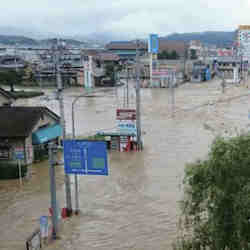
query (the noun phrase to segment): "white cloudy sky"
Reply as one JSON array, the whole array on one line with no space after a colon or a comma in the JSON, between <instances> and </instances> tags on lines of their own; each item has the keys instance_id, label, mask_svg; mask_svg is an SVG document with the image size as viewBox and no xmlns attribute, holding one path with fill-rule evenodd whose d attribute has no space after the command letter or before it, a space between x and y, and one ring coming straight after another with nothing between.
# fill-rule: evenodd
<instances>
[{"instance_id":1,"label":"white cloudy sky","mask_svg":"<svg viewBox=\"0 0 250 250\"><path fill-rule=\"evenodd\" d=\"M111 32L128 34L132 36L143 36L149 33L157 33L164 35L175 32L191 32L213 30L222 30L229 31L233 30L240 24L250 24L250 0L2 0L1 5L0 26L8 26L36 30L43 32L55 32L67 35L85 34L99 32Z\"/></svg>"}]
</instances>

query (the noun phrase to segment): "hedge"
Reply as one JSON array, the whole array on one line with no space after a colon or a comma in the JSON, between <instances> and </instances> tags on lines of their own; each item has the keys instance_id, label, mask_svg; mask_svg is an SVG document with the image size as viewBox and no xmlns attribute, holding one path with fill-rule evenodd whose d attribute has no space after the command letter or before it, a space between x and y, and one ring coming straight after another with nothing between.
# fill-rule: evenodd
<instances>
[{"instance_id":1,"label":"hedge","mask_svg":"<svg viewBox=\"0 0 250 250\"><path fill-rule=\"evenodd\" d=\"M19 178L19 171L18 164L14 162L8 162L0 161L0 179L15 179ZM21 174L23 178L26 175L27 171L27 167L26 165L22 165L21 168Z\"/></svg>"}]
</instances>

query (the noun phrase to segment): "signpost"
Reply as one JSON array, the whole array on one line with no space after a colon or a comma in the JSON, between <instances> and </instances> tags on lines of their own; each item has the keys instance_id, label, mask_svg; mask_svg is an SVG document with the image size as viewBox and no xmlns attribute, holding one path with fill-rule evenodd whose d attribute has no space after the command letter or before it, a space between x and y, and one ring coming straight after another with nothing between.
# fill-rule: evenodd
<instances>
[{"instance_id":1,"label":"signpost","mask_svg":"<svg viewBox=\"0 0 250 250\"><path fill-rule=\"evenodd\" d=\"M106 142L102 141L98 141L76 140L64 140L64 160L65 172L68 174L91 175L108 175L107 147Z\"/></svg>"},{"instance_id":2,"label":"signpost","mask_svg":"<svg viewBox=\"0 0 250 250\"><path fill-rule=\"evenodd\" d=\"M135 139L137 135L136 116L136 110L134 109L117 109L116 114L117 124L117 128L118 132L126 134L134 134L135 136L134 135Z\"/></svg>"},{"instance_id":3,"label":"signpost","mask_svg":"<svg viewBox=\"0 0 250 250\"><path fill-rule=\"evenodd\" d=\"M17 161L18 162L19 176L20 185L22 185L22 177L21 164L21 160L24 160L24 153L23 148L16 148L15 153L15 158Z\"/></svg>"},{"instance_id":4,"label":"signpost","mask_svg":"<svg viewBox=\"0 0 250 250\"><path fill-rule=\"evenodd\" d=\"M150 34L149 37L148 48L148 52L153 54L157 54L159 49L159 44L158 35L156 34Z\"/></svg>"},{"instance_id":5,"label":"signpost","mask_svg":"<svg viewBox=\"0 0 250 250\"><path fill-rule=\"evenodd\" d=\"M44 239L44 238L48 238L49 234L49 227L48 220L48 216L41 216L40 219L40 230L41 238Z\"/></svg>"},{"instance_id":6,"label":"signpost","mask_svg":"<svg viewBox=\"0 0 250 250\"><path fill-rule=\"evenodd\" d=\"M151 87L156 84L153 78L153 71L156 70L157 66L157 55L159 51L159 42L158 35L156 34L151 34L149 35L148 46L148 51L150 55L150 77Z\"/></svg>"}]
</instances>

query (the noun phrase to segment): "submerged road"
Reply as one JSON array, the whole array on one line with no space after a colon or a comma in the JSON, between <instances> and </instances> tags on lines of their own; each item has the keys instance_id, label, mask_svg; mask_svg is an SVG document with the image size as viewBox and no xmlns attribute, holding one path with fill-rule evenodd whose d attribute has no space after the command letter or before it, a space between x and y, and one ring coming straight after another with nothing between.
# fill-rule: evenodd
<instances>
[{"instance_id":1,"label":"submerged road","mask_svg":"<svg viewBox=\"0 0 250 250\"><path fill-rule=\"evenodd\" d=\"M228 86L224 95L221 92L219 80L201 84L185 84L176 89L174 116L172 118L172 105L170 91L166 89L142 89L142 119L144 151L139 153L126 153L112 152L109 156L110 175L106 177L98 176L81 176L79 181L81 214L66 221L60 239L47 249L74 250L123 250L127 249L146 250L163 250L170 249L177 233L179 206L178 202L182 195L182 181L184 173L185 164L206 156L213 139L217 134L232 135L241 129L248 130L249 123L248 116L250 105L249 90L245 87ZM44 162L32 166L32 179L20 188L18 180L0 181L0 219L2 227L0 229L0 250L20 250L25 249L25 239L38 227L38 220L41 215L47 215L50 202L48 171L48 163ZM124 91L122 87L117 90L103 91L98 98L81 98L76 106L76 132L78 136L90 134L97 131L116 127L115 116L115 109L123 106ZM65 106L67 133L71 135L71 104L75 96L80 94L80 89L70 89L65 91ZM40 98L36 98L29 100L22 100L18 104L27 105L46 105L58 113L58 103L54 101L47 101ZM58 195L61 208L65 201L63 182L64 178L62 166L57 166ZM130 88L130 107L135 107L135 93L132 82ZM53 91L49 89L45 92L50 95Z\"/></svg>"}]
</instances>

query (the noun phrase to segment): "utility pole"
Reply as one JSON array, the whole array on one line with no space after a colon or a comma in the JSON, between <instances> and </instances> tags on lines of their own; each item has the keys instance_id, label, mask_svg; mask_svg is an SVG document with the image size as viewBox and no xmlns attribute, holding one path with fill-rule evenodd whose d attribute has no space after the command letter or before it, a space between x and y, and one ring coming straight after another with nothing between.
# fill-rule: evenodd
<instances>
[{"instance_id":1,"label":"utility pole","mask_svg":"<svg viewBox=\"0 0 250 250\"><path fill-rule=\"evenodd\" d=\"M61 47L57 38L56 55L55 61L56 67L56 71L57 91L57 95L59 103L60 114L61 120L60 118L60 123L62 127L63 133L63 140L67 139L66 138L66 133L65 122L64 113L63 92L62 82L61 78L60 65ZM67 216L69 216L72 214L72 210L71 193L70 181L69 174L68 176L65 172L65 186L66 200Z\"/></svg>"},{"instance_id":2,"label":"utility pole","mask_svg":"<svg viewBox=\"0 0 250 250\"><path fill-rule=\"evenodd\" d=\"M141 132L141 112L140 108L141 104L140 93L140 77L139 60L139 55L138 51L139 47L139 40L136 40L136 118L137 132L137 136L138 150L141 151L142 149Z\"/></svg>"},{"instance_id":3,"label":"utility pole","mask_svg":"<svg viewBox=\"0 0 250 250\"><path fill-rule=\"evenodd\" d=\"M17 45L15 42L15 49L14 53L15 63L15 70L17 73Z\"/></svg>"},{"instance_id":4,"label":"utility pole","mask_svg":"<svg viewBox=\"0 0 250 250\"><path fill-rule=\"evenodd\" d=\"M58 228L58 212L56 194L56 185L55 170L55 166L54 155L56 152L57 148L53 143L49 143L49 155L50 171L49 169L50 177L50 186L51 200L52 218L52 224L53 228L52 231L52 235L53 239L55 239L57 238Z\"/></svg>"},{"instance_id":5,"label":"utility pole","mask_svg":"<svg viewBox=\"0 0 250 250\"><path fill-rule=\"evenodd\" d=\"M171 80L170 78L171 82L171 93L172 99L171 97L172 103L172 117L174 117L175 105L175 74L173 71L171 74Z\"/></svg>"},{"instance_id":6,"label":"utility pole","mask_svg":"<svg viewBox=\"0 0 250 250\"><path fill-rule=\"evenodd\" d=\"M128 86L129 80L129 72L128 63L126 69L127 67L127 81L126 85L127 89L127 107L129 107L129 84Z\"/></svg>"},{"instance_id":7,"label":"utility pole","mask_svg":"<svg viewBox=\"0 0 250 250\"><path fill-rule=\"evenodd\" d=\"M188 57L188 47L185 41L184 48L184 58L183 65L184 63L183 68L183 78L185 81L186 69L186 61Z\"/></svg>"}]
</instances>

